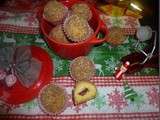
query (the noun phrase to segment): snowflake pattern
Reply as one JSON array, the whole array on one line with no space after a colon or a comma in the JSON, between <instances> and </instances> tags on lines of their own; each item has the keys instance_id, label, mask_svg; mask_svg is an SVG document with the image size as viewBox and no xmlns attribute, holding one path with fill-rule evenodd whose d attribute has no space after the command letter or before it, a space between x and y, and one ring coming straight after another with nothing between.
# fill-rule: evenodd
<instances>
[{"instance_id":1,"label":"snowflake pattern","mask_svg":"<svg viewBox=\"0 0 160 120\"><path fill-rule=\"evenodd\" d=\"M96 108L100 110L100 109L106 105L105 98L105 96L104 95L100 95L98 92L97 95L95 99L91 102L91 105L96 107Z\"/></svg>"},{"instance_id":2,"label":"snowflake pattern","mask_svg":"<svg viewBox=\"0 0 160 120\"><path fill-rule=\"evenodd\" d=\"M105 70L110 73L113 73L115 69L115 68L119 63L119 61L115 58L112 56L106 60L105 61Z\"/></svg>"},{"instance_id":3,"label":"snowflake pattern","mask_svg":"<svg viewBox=\"0 0 160 120\"><path fill-rule=\"evenodd\" d=\"M27 111L29 111L37 106L38 106L38 105L37 101L33 100L33 101L28 102L24 104L23 103L23 107L27 109Z\"/></svg>"},{"instance_id":4,"label":"snowflake pattern","mask_svg":"<svg viewBox=\"0 0 160 120\"><path fill-rule=\"evenodd\" d=\"M143 70L144 73L149 74L151 71L151 69L147 68Z\"/></svg>"},{"instance_id":5,"label":"snowflake pattern","mask_svg":"<svg viewBox=\"0 0 160 120\"><path fill-rule=\"evenodd\" d=\"M134 50L137 49L135 50L140 50L144 49L147 45L147 43L145 42L140 42L138 46L137 47L136 49L135 46L137 43L137 39L136 41L133 37L129 36L131 37L128 37L129 44L126 46L128 46Z\"/></svg>"},{"instance_id":6,"label":"snowflake pattern","mask_svg":"<svg viewBox=\"0 0 160 120\"><path fill-rule=\"evenodd\" d=\"M77 113L78 113L84 108L88 106L87 103L85 103L78 105L75 106L73 103L73 101L72 94L69 94L67 95L68 97L67 107L71 107L71 109L75 111Z\"/></svg>"},{"instance_id":7,"label":"snowflake pattern","mask_svg":"<svg viewBox=\"0 0 160 120\"><path fill-rule=\"evenodd\" d=\"M54 59L55 64L54 64L56 67L56 71L59 72L63 70L63 61L58 59Z\"/></svg>"},{"instance_id":8,"label":"snowflake pattern","mask_svg":"<svg viewBox=\"0 0 160 120\"><path fill-rule=\"evenodd\" d=\"M124 45L121 45L117 47L117 52L120 56L124 56L127 55L131 53L130 48L129 46L125 46L124 48Z\"/></svg>"},{"instance_id":9,"label":"snowflake pattern","mask_svg":"<svg viewBox=\"0 0 160 120\"><path fill-rule=\"evenodd\" d=\"M144 96L142 94L138 94L138 96L134 98L136 99L132 102L131 100L131 104L136 105L137 109L139 110L143 104L145 104L144 100Z\"/></svg>"},{"instance_id":10,"label":"snowflake pattern","mask_svg":"<svg viewBox=\"0 0 160 120\"><path fill-rule=\"evenodd\" d=\"M147 45L145 42L141 42L137 47L136 49L139 50L143 50Z\"/></svg>"},{"instance_id":11,"label":"snowflake pattern","mask_svg":"<svg viewBox=\"0 0 160 120\"><path fill-rule=\"evenodd\" d=\"M142 69L142 70L140 74L143 75L147 75L145 74L150 75L148 74L153 75L158 75L159 73L158 69L150 68L146 68Z\"/></svg>"},{"instance_id":12,"label":"snowflake pattern","mask_svg":"<svg viewBox=\"0 0 160 120\"><path fill-rule=\"evenodd\" d=\"M92 60L94 63L96 61L97 57L96 58L97 55L95 50L94 52L94 48L89 55L88 53L88 58Z\"/></svg>"},{"instance_id":13,"label":"snowflake pattern","mask_svg":"<svg viewBox=\"0 0 160 120\"><path fill-rule=\"evenodd\" d=\"M110 106L113 108L114 108L119 112L126 106L128 106L127 102L124 97L123 93L120 93L120 90L119 92L116 88L112 93L108 94L106 95L108 95L109 105Z\"/></svg>"},{"instance_id":14,"label":"snowflake pattern","mask_svg":"<svg viewBox=\"0 0 160 120\"><path fill-rule=\"evenodd\" d=\"M155 106L157 109L159 106L159 102L160 98L159 94L159 90L155 88L153 88L148 92L147 93L149 101L149 104Z\"/></svg>"}]
</instances>

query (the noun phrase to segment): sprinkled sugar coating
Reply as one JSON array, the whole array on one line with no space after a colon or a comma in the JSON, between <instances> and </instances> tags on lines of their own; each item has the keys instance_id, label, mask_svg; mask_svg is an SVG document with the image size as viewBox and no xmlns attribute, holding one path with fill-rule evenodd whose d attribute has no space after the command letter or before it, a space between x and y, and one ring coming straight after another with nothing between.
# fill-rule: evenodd
<instances>
[{"instance_id":1,"label":"sprinkled sugar coating","mask_svg":"<svg viewBox=\"0 0 160 120\"><path fill-rule=\"evenodd\" d=\"M58 25L52 29L49 34L49 37L53 38L51 40L62 43L70 43L67 39L65 35L64 34L63 29L62 31L62 26L60 25Z\"/></svg>"},{"instance_id":2,"label":"sprinkled sugar coating","mask_svg":"<svg viewBox=\"0 0 160 120\"><path fill-rule=\"evenodd\" d=\"M83 3L77 3L75 4L71 7L71 8L74 14L77 14L85 19L90 20L92 17L92 12L87 4Z\"/></svg>"},{"instance_id":3,"label":"sprinkled sugar coating","mask_svg":"<svg viewBox=\"0 0 160 120\"><path fill-rule=\"evenodd\" d=\"M112 27L109 32L108 37L109 38L107 42L111 43L113 45L118 45L122 44L125 40L125 35L124 37L123 32L121 28L117 27Z\"/></svg>"},{"instance_id":4,"label":"sprinkled sugar coating","mask_svg":"<svg viewBox=\"0 0 160 120\"><path fill-rule=\"evenodd\" d=\"M76 42L80 42L86 39L90 36L91 32L91 29L87 21L88 20L82 19L84 18L77 16L79 15L74 14L72 15L67 17L65 21L64 22L63 28L66 35L70 40Z\"/></svg>"},{"instance_id":5,"label":"sprinkled sugar coating","mask_svg":"<svg viewBox=\"0 0 160 120\"><path fill-rule=\"evenodd\" d=\"M66 94L64 90L64 89L57 85L52 84L48 84L50 85L45 86L42 90L39 97L40 106L42 109L43 110L47 113L52 114L57 114L61 113L64 109L66 104Z\"/></svg>"},{"instance_id":6,"label":"sprinkled sugar coating","mask_svg":"<svg viewBox=\"0 0 160 120\"><path fill-rule=\"evenodd\" d=\"M86 57L82 56L79 57L73 60L71 64L70 65L70 73L73 79L77 81L84 80L90 80L90 78L94 75L95 71L94 63Z\"/></svg>"},{"instance_id":7,"label":"sprinkled sugar coating","mask_svg":"<svg viewBox=\"0 0 160 120\"><path fill-rule=\"evenodd\" d=\"M51 0L48 2L47 3L44 8L43 16L45 19L53 24L57 24L63 20L67 14L68 10L68 8L61 3L56 1L57 0Z\"/></svg>"}]
</instances>

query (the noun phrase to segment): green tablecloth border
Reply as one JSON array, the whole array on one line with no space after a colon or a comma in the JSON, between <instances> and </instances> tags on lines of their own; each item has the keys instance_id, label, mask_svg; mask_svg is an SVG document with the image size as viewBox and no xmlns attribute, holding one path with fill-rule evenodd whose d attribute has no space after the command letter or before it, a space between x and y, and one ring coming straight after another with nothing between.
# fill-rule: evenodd
<instances>
[{"instance_id":1,"label":"green tablecloth border","mask_svg":"<svg viewBox=\"0 0 160 120\"><path fill-rule=\"evenodd\" d=\"M116 47L111 46L109 43L103 43L103 44L98 46L94 46L91 51L87 56L94 61L94 62L96 66L96 76L112 76L114 72L114 68L118 65L120 64L120 60L122 57L127 55L135 51L134 46L136 43L136 39L132 36L127 36L125 43ZM43 40L43 35L39 34L35 35L29 34L24 34L5 32L0 32L0 46L2 46L8 43L16 43L17 46L26 45L35 45L43 48L48 52L52 59L55 66L54 73L55 76L68 76L69 74L69 69L70 60L63 59L56 55L48 46ZM146 68L139 71L138 71L133 75L158 75L158 70L156 69L150 68ZM143 42L145 43L141 43L140 47L143 49L144 48L147 46L147 42Z\"/></svg>"}]
</instances>

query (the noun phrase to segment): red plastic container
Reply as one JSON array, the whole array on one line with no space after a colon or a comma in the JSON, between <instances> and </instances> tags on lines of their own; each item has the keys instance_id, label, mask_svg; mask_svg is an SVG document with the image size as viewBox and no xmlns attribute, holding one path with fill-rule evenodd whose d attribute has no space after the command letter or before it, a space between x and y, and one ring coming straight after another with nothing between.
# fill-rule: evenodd
<instances>
[{"instance_id":1,"label":"red plastic container","mask_svg":"<svg viewBox=\"0 0 160 120\"><path fill-rule=\"evenodd\" d=\"M17 82L12 88L8 88L1 84L0 85L0 100L4 101L9 104L15 104L13 105L19 104L30 101L31 100L38 96L38 94L42 87L49 83L52 79L53 68L53 64L51 59L47 52L42 49L42 48L34 46L31 46L31 48L32 56L37 59L41 61L42 64L40 74L38 79L36 83L32 86L28 88L22 86L18 80Z\"/></svg>"},{"instance_id":2,"label":"red plastic container","mask_svg":"<svg viewBox=\"0 0 160 120\"><path fill-rule=\"evenodd\" d=\"M86 40L82 41L84 42L74 43L67 44L63 43L59 43L53 40L52 41L50 37L49 39L49 33L50 31L54 26L41 17L40 21L40 25L42 32L44 35L45 40L48 44L53 50L55 53L63 58L72 59L81 56L87 55L90 51L93 46L97 44L103 43L103 42L107 41L108 31L107 27L105 25L101 19L100 19L98 11L92 6L89 5L93 15L93 16L91 20L89 22L90 26L94 29L94 33L91 37ZM69 8L74 4L82 1L74 0L68 1L62 1L63 4ZM99 32L103 32L105 35L106 36L102 39L97 39L97 37L96 37ZM43 10L42 10L40 11L39 12L39 16L42 16Z\"/></svg>"}]
</instances>

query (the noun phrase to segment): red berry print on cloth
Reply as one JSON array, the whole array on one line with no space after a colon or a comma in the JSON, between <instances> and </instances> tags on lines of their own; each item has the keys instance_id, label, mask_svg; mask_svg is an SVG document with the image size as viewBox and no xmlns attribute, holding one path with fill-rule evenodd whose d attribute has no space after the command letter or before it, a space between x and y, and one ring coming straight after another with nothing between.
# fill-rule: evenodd
<instances>
[{"instance_id":1,"label":"red berry print on cloth","mask_svg":"<svg viewBox=\"0 0 160 120\"><path fill-rule=\"evenodd\" d=\"M73 103L72 96L72 94L68 94L68 100L67 107L71 107L71 109L75 111L77 113L78 113L84 108L88 106L87 103L85 103L78 105L75 106Z\"/></svg>"},{"instance_id":2,"label":"red berry print on cloth","mask_svg":"<svg viewBox=\"0 0 160 120\"><path fill-rule=\"evenodd\" d=\"M150 91L146 92L148 96L149 102L149 104L155 106L157 109L159 107L159 103L160 99L159 90L155 88L152 88Z\"/></svg>"},{"instance_id":3,"label":"red berry print on cloth","mask_svg":"<svg viewBox=\"0 0 160 120\"><path fill-rule=\"evenodd\" d=\"M127 102L124 97L123 93L120 93L120 90L119 92L116 88L112 93L108 94L106 95L108 95L109 105L110 106L113 108L114 108L119 112L125 107L128 105Z\"/></svg>"}]
</instances>

